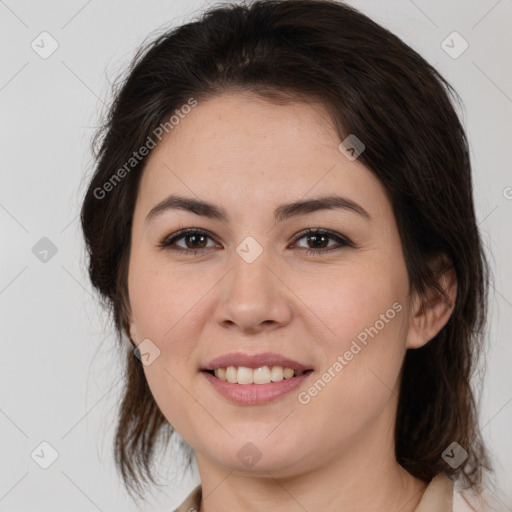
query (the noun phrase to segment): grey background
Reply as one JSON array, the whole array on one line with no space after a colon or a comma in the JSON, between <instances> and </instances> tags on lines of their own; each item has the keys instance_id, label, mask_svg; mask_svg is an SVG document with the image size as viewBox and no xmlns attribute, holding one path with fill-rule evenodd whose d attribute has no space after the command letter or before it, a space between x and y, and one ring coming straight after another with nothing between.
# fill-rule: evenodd
<instances>
[{"instance_id":1,"label":"grey background","mask_svg":"<svg viewBox=\"0 0 512 512\"><path fill-rule=\"evenodd\" d=\"M112 334L85 275L84 251L77 217L86 182L84 176L91 171L90 138L109 99L110 82L122 71L140 43L156 29L183 23L209 3L204 1L37 1L0 0L0 88L2 157L1 164L0 212L1 232L0 305L2 344L0 363L0 511L125 511L137 509L125 494L112 464L112 438L120 386L121 367ZM484 437L491 451L503 500L512 511L512 400L511 367L512 298L511 249L512 180L510 151L512 103L511 40L512 0L434 1L419 0L355 1L349 2L398 35L440 70L462 97L464 108L460 112L468 132L472 150L477 215L497 282L492 292L486 379L481 401L481 418ZM173 510L198 482L197 471L181 478L180 459L174 467L169 456L169 484L156 491L143 510ZM50 57L42 59L30 45L46 30L60 45ZM457 59L447 54L440 44L456 30L470 45ZM42 461L50 452L38 447L43 440L51 444L60 456L48 469L43 469L30 457L35 448ZM36 253L49 245L40 239L47 237L58 252ZM448 38L452 53L461 49L460 41Z\"/></svg>"}]
</instances>

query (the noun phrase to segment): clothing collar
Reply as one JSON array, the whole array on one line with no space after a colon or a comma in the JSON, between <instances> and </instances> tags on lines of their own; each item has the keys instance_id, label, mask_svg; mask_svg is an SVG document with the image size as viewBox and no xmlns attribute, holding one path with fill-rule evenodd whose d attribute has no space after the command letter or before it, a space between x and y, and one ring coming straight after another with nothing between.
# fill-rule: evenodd
<instances>
[{"instance_id":1,"label":"clothing collar","mask_svg":"<svg viewBox=\"0 0 512 512\"><path fill-rule=\"evenodd\" d=\"M446 473L439 473L430 482L424 492L420 501L413 512L453 512L453 489L454 483ZM202 495L202 487L198 484L182 503L174 512L198 512Z\"/></svg>"}]
</instances>

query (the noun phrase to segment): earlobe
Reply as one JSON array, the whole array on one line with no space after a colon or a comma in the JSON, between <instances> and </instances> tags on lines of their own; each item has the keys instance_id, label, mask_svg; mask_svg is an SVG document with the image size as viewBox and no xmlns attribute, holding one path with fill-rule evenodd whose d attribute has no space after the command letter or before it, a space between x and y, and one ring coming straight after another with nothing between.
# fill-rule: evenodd
<instances>
[{"instance_id":1,"label":"earlobe","mask_svg":"<svg viewBox=\"0 0 512 512\"><path fill-rule=\"evenodd\" d=\"M131 313L125 317L125 319L123 323L126 336L127 336L128 340L133 347L136 348L138 344L138 335L134 320Z\"/></svg>"},{"instance_id":2,"label":"earlobe","mask_svg":"<svg viewBox=\"0 0 512 512\"><path fill-rule=\"evenodd\" d=\"M446 297L442 295L435 289L430 289L427 297L420 297L419 294L415 294L406 344L406 348L419 348L425 345L438 334L448 321L453 311L457 292L457 284L455 268L451 265L448 269L444 270L437 280L439 285L445 293Z\"/></svg>"},{"instance_id":3,"label":"earlobe","mask_svg":"<svg viewBox=\"0 0 512 512\"><path fill-rule=\"evenodd\" d=\"M122 322L124 333L133 348L136 348L138 344L138 334L135 325L135 321L130 305L129 300L125 298L123 302L123 308L121 313L122 317Z\"/></svg>"},{"instance_id":4,"label":"earlobe","mask_svg":"<svg viewBox=\"0 0 512 512\"><path fill-rule=\"evenodd\" d=\"M131 340L136 344L137 344L138 336L136 330L134 321L130 321L129 326L131 327L129 328Z\"/></svg>"}]
</instances>

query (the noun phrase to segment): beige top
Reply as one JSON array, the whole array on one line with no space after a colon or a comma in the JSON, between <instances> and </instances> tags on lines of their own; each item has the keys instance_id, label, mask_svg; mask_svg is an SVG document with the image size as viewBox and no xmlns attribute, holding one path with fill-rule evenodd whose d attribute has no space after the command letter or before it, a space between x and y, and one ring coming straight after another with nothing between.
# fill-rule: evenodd
<instances>
[{"instance_id":1,"label":"beige top","mask_svg":"<svg viewBox=\"0 0 512 512\"><path fill-rule=\"evenodd\" d=\"M454 482L444 473L440 473L434 477L428 485L424 492L420 502L414 510L414 512L453 512L453 498ZM199 509L202 491L201 485L198 485L187 497L183 503L172 512L198 512Z\"/></svg>"}]
</instances>

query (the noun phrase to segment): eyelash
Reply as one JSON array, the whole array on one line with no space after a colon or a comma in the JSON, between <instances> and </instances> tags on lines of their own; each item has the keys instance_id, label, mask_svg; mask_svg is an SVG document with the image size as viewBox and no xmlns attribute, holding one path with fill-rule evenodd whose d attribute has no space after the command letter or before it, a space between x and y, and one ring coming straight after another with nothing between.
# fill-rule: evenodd
<instances>
[{"instance_id":1,"label":"eyelash","mask_svg":"<svg viewBox=\"0 0 512 512\"><path fill-rule=\"evenodd\" d=\"M297 234L292 242L295 243L307 236L325 236L335 240L342 246L332 248L313 250L315 249L298 248L304 251L309 255L325 255L335 250L341 249L345 247L355 247L355 245L347 238L325 229L316 229L310 228ZM186 228L188 229L181 230L171 236L167 236L159 242L158 247L169 250L177 251L186 254L195 255L199 252L207 249L194 249L174 248L170 247L172 244L181 239L191 235L205 235L209 238L213 239L208 232L200 229L192 228Z\"/></svg>"}]
</instances>

